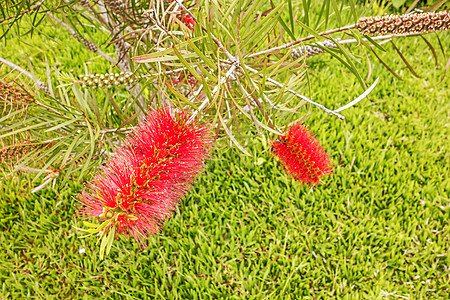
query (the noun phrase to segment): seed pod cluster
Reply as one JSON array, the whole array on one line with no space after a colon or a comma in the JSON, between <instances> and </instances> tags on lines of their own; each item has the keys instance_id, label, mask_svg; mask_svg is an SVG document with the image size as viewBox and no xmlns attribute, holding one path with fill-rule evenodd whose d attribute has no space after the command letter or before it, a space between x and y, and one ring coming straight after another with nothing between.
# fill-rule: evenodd
<instances>
[{"instance_id":1,"label":"seed pod cluster","mask_svg":"<svg viewBox=\"0 0 450 300\"><path fill-rule=\"evenodd\" d=\"M447 30L450 28L450 13L446 11L442 11L440 12L434 12L405 15L394 15L370 17L364 17L360 19L357 26L362 34L369 35L400 34L409 33L413 34L417 33L417 34Z\"/></svg>"},{"instance_id":2,"label":"seed pod cluster","mask_svg":"<svg viewBox=\"0 0 450 300\"><path fill-rule=\"evenodd\" d=\"M10 82L4 81L0 79L0 100L4 102L4 105L14 103L19 103L24 105L29 104L35 102L34 95L19 86L14 83L16 82Z\"/></svg>"},{"instance_id":3,"label":"seed pod cluster","mask_svg":"<svg viewBox=\"0 0 450 300\"><path fill-rule=\"evenodd\" d=\"M296 48L292 50L291 56L292 58L297 59L304 55L308 57L310 57L326 52L324 49L310 45L303 45L301 46ZM335 48L337 48L337 45L331 40L326 40L321 42L315 43L319 45L320 45L324 47Z\"/></svg>"},{"instance_id":4,"label":"seed pod cluster","mask_svg":"<svg viewBox=\"0 0 450 300\"><path fill-rule=\"evenodd\" d=\"M33 144L32 141L26 141L26 140L18 144L11 145L0 148L0 161L3 165L5 163L10 164L17 161L28 153L34 150L39 149L43 149L47 147L50 147L54 144L50 143L38 144Z\"/></svg>"},{"instance_id":5,"label":"seed pod cluster","mask_svg":"<svg viewBox=\"0 0 450 300\"><path fill-rule=\"evenodd\" d=\"M37 86L38 90L40 90L44 92L45 94L50 95L50 90L48 86L43 82L42 81L38 81Z\"/></svg>"},{"instance_id":6,"label":"seed pod cluster","mask_svg":"<svg viewBox=\"0 0 450 300\"><path fill-rule=\"evenodd\" d=\"M116 15L121 17L122 20L126 20L128 19L125 11L126 9L126 4L121 0L105 0L103 1L106 7Z\"/></svg>"},{"instance_id":7,"label":"seed pod cluster","mask_svg":"<svg viewBox=\"0 0 450 300\"><path fill-rule=\"evenodd\" d=\"M123 72L119 73L99 74L92 75L94 74L88 75L79 75L80 80L76 82L80 84L85 88L89 87L100 88L110 88L114 86L119 86L130 85L140 78L140 76L137 76L130 72Z\"/></svg>"},{"instance_id":8,"label":"seed pod cluster","mask_svg":"<svg viewBox=\"0 0 450 300\"><path fill-rule=\"evenodd\" d=\"M78 3L84 7L90 7L90 3L89 0L79 0Z\"/></svg>"},{"instance_id":9,"label":"seed pod cluster","mask_svg":"<svg viewBox=\"0 0 450 300\"><path fill-rule=\"evenodd\" d=\"M75 39L81 43L89 50L95 53L96 51L97 53L98 49L96 45L90 41L85 39L86 38L81 37L75 33L71 35L75 38Z\"/></svg>"}]
</instances>

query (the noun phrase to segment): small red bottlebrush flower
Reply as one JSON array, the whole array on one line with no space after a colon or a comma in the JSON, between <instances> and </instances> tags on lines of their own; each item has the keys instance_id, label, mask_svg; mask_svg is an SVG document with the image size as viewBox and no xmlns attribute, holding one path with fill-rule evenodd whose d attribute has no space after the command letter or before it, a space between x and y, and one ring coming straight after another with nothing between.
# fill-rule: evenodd
<instances>
[{"instance_id":1,"label":"small red bottlebrush flower","mask_svg":"<svg viewBox=\"0 0 450 300\"><path fill-rule=\"evenodd\" d=\"M272 151L280 160L286 171L292 175L296 180L311 186L317 185L319 183L322 176L331 173L332 169L332 165L329 156L314 137L313 135L306 127L299 123L297 123L290 127L288 131L277 140L272 143Z\"/></svg>"},{"instance_id":2,"label":"small red bottlebrush flower","mask_svg":"<svg viewBox=\"0 0 450 300\"><path fill-rule=\"evenodd\" d=\"M186 14L182 20L189 29L194 30L195 22L189 14Z\"/></svg>"},{"instance_id":3,"label":"small red bottlebrush flower","mask_svg":"<svg viewBox=\"0 0 450 300\"><path fill-rule=\"evenodd\" d=\"M85 191L79 195L79 201L82 205L77 212L79 217L98 218L104 223L98 226L92 223L84 222L88 226L95 229L85 230L90 233L97 233L105 239L102 244L107 253L113 240L120 235L131 236L139 242L141 248L145 246L145 240L151 235L157 233L176 208L181 199L190 188L195 178L203 168L205 159L209 157L212 143L209 127L194 120L190 120L187 113L168 108L163 108L156 110L152 110L146 117L126 139L124 145L120 147L88 186ZM102 246L99 255L103 257Z\"/></svg>"}]
</instances>

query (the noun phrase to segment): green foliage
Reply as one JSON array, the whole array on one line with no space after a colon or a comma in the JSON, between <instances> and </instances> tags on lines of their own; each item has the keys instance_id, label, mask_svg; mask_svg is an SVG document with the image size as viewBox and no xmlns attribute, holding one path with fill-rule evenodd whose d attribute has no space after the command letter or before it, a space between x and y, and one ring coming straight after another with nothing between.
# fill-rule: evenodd
<instances>
[{"instance_id":1,"label":"green foliage","mask_svg":"<svg viewBox=\"0 0 450 300\"><path fill-rule=\"evenodd\" d=\"M189 9L176 2L155 1L134 3L106 0L101 3L88 0L57 2L45 2L45 19L37 23L31 14L36 3L23 0L17 5L8 4L4 14L19 14L21 19L10 19L4 28L14 26L23 27L48 37L47 43L28 49L39 58L35 68L45 60L48 94L39 94L39 105L27 107L27 119L19 126L13 114L3 113L0 139L28 132L33 139L41 142L56 139L58 143L42 154L32 153L19 162L19 169L26 167L29 162L43 159L46 163L39 175L51 167L57 170L63 183L79 169L84 173L93 167L93 158L105 158L115 147L121 137L116 134L126 132L149 107L170 102L175 106L190 110L216 126L216 138L233 144L245 154L250 155L246 145L252 136L265 134L278 135L289 123L303 119L310 113L321 110L344 120L343 115L326 107L318 101L304 95L313 93L307 55L300 55L295 59L291 58L293 47L327 37L336 47L316 45L340 61L355 77L361 88L354 88L365 96L376 85L365 80L360 71L368 48L396 77L401 78L374 50L386 50L373 38L363 39L353 24L368 9L359 7L352 0L347 3L328 0L321 3L306 1L271 2L261 1L231 1L226 5L219 1L185 2ZM86 62L86 52L73 53L72 62L62 61L64 71L57 71L45 55L50 51L61 46L54 43L69 40L95 53L90 62ZM353 37L357 43L355 51L339 43L337 37L329 34L341 32L344 38ZM399 48L394 47L412 74L419 76ZM193 32L182 20L191 12L195 22ZM60 29L39 31L42 24L51 24ZM17 30L8 34L19 41L23 38ZM435 57L438 58L432 43L427 42ZM372 4L382 13L384 6ZM356 100L348 103L356 104L362 97L355 96ZM74 50L73 46L61 45L68 50ZM96 63L100 59L113 65ZM35 11L44 13L43 8L37 7ZM443 53L445 44L438 41ZM16 45L16 40L10 40L9 45Z\"/></svg>"}]
</instances>

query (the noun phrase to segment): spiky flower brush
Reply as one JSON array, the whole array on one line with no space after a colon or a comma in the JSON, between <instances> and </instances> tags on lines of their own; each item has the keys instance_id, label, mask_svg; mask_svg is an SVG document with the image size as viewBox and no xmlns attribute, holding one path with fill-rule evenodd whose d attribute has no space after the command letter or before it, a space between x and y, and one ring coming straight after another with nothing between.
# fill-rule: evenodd
<instances>
[{"instance_id":1,"label":"spiky flower brush","mask_svg":"<svg viewBox=\"0 0 450 300\"><path fill-rule=\"evenodd\" d=\"M317 185L323 176L331 173L332 169L332 164L327 154L313 135L306 127L299 123L297 123L290 127L285 134L279 137L280 138L272 143L272 152L278 157L286 171L294 177L298 181L304 184L308 184L312 186Z\"/></svg>"},{"instance_id":2,"label":"spiky flower brush","mask_svg":"<svg viewBox=\"0 0 450 300\"><path fill-rule=\"evenodd\" d=\"M100 258L109 253L113 240L120 235L131 236L138 241L141 247L145 246L146 239L160 230L167 218L171 216L181 199L190 188L195 178L203 168L205 159L209 157L212 143L209 127L189 118L187 113L168 108L162 108L150 112L147 116L128 137L91 183L87 184L86 190L78 196L81 206L77 212L78 217L100 219L101 225L84 222L89 229L81 229L91 234L98 234L102 239L100 250Z\"/></svg>"}]
</instances>

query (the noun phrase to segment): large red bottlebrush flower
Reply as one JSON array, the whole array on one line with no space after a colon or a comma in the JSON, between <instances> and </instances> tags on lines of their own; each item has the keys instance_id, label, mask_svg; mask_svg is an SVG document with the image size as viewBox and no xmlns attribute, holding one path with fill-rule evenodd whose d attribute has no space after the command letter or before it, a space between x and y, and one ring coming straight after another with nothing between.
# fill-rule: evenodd
<instances>
[{"instance_id":1,"label":"large red bottlebrush flower","mask_svg":"<svg viewBox=\"0 0 450 300\"><path fill-rule=\"evenodd\" d=\"M99 218L105 225L97 227L96 232L103 237L110 231L116 239L119 234L133 237L143 247L148 236L158 232L167 218L171 216L180 200L190 188L195 178L203 168L205 159L209 157L212 143L209 127L194 120L190 120L188 114L169 108L163 108L156 110L152 110L130 135L126 139L124 143L96 176L91 183L87 184L85 191L79 195L79 202L83 205L77 212L78 216L83 217Z\"/></svg>"},{"instance_id":2,"label":"large red bottlebrush flower","mask_svg":"<svg viewBox=\"0 0 450 300\"><path fill-rule=\"evenodd\" d=\"M272 148L273 152L280 160L286 171L292 175L297 181L313 186L319 183L322 176L331 173L332 169L332 164L327 154L313 135L306 127L299 123L298 123L289 128L289 129L284 135L280 136L278 140L272 143Z\"/></svg>"}]
</instances>

